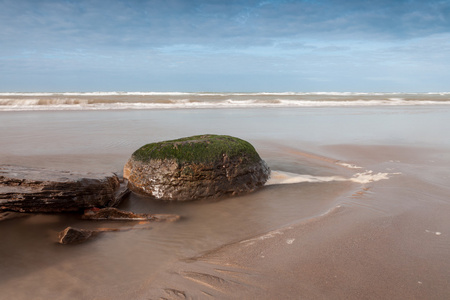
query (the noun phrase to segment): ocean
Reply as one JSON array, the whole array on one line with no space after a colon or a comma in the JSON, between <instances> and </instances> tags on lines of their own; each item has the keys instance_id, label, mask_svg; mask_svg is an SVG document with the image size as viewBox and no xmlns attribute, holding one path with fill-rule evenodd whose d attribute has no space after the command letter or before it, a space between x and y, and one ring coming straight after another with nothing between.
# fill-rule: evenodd
<instances>
[{"instance_id":1,"label":"ocean","mask_svg":"<svg viewBox=\"0 0 450 300\"><path fill-rule=\"evenodd\" d=\"M208 108L256 108L265 107L269 108L298 107L371 106L428 105L435 104L446 105L450 103L450 93L446 92L440 93L368 93L334 92L299 93L290 92L282 93L193 93L171 92L87 92L85 93L0 93L0 111L43 110L106 110L129 109L185 109Z\"/></svg>"},{"instance_id":2,"label":"ocean","mask_svg":"<svg viewBox=\"0 0 450 300\"><path fill-rule=\"evenodd\" d=\"M172 213L181 215L180 222L143 224L83 220L75 214L39 214L0 222L0 299L131 299L188 298L247 299L254 296L263 299L297 299L299 294L306 299L450 299L450 153L450 93L102 93L0 93L0 163L63 170L121 173L123 166L134 150L147 143L206 133L231 135L250 141L272 170L272 176L268 184L257 192L236 197L180 203L155 201L132 194L119 207L139 213ZM135 228L127 231L108 232L86 243L78 245L58 245L55 234L68 226L83 228Z\"/></svg>"}]
</instances>

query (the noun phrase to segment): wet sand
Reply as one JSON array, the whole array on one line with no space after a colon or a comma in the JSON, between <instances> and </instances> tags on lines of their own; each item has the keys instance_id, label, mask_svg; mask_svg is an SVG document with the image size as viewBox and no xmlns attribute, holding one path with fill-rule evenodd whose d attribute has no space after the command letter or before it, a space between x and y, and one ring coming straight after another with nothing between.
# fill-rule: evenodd
<instances>
[{"instance_id":1,"label":"wet sand","mask_svg":"<svg viewBox=\"0 0 450 300\"><path fill-rule=\"evenodd\" d=\"M1 284L2 296L11 299L184 299L247 299L251 297L266 299L444 299L450 298L450 233L449 142L444 139L449 129L449 109L380 108L278 110L222 110L129 112L60 112L2 114L0 162L61 169L119 171L131 152L144 143L183 136L209 132L235 135L251 141L273 170L303 175L300 179L315 179L309 182L269 185L253 194L210 202L201 201L179 204L147 201L134 195L120 206L141 213L174 213L182 215L182 222L170 224L156 224L147 229L107 234L91 242L73 247L57 245L53 242L55 232L69 225L85 228L131 226L109 222L94 223L81 220L73 215L40 215L4 221L0 225Z\"/></svg>"},{"instance_id":2,"label":"wet sand","mask_svg":"<svg viewBox=\"0 0 450 300\"><path fill-rule=\"evenodd\" d=\"M387 164L403 173L390 179L362 185L354 188L338 197L336 206L321 215L284 226L259 235L220 247L174 265L165 275L152 283L151 299L162 297L177 299L185 296L189 298L246 299L254 297L265 299L444 299L450 298L450 241L448 216L450 211L448 186L435 181L430 182L430 176L437 175L433 164L441 165L446 169L449 162L447 152L445 160L436 161L436 156L442 156L431 149L400 148L383 146L386 155L395 154L406 159ZM331 148L344 149L349 153L355 151L373 164L378 160L378 165L383 164L378 147L361 147L345 145ZM421 161L428 165L428 169L422 166L420 173L409 172ZM443 182L449 178L447 169L445 178L440 178ZM408 150L408 155L403 155L399 150Z\"/></svg>"}]
</instances>

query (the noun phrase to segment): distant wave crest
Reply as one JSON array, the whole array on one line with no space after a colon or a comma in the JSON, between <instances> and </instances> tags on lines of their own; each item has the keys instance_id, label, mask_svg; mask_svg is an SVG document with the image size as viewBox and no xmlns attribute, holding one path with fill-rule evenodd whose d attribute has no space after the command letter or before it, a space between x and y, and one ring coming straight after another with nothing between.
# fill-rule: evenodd
<instances>
[{"instance_id":1,"label":"distant wave crest","mask_svg":"<svg viewBox=\"0 0 450 300\"><path fill-rule=\"evenodd\" d=\"M84 93L0 93L0 111L43 110L106 110L129 109L189 109L212 108L251 108L316 107L367 106L437 105L445 105L450 104L450 92L432 93L366 93L344 92L316 92L304 93L296 92L274 93L263 92L259 93L214 93L202 92L196 93L174 92L88 92Z\"/></svg>"}]
</instances>

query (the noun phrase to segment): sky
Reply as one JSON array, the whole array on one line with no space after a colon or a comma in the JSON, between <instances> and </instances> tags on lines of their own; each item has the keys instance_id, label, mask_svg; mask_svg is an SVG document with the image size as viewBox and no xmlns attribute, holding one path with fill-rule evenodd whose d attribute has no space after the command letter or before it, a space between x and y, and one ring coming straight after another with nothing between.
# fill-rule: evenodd
<instances>
[{"instance_id":1,"label":"sky","mask_svg":"<svg viewBox=\"0 0 450 300\"><path fill-rule=\"evenodd\" d=\"M450 0L227 0L126 0L122 1L82 0L0 0L0 92L70 92L108 91L259 92L318 92L322 91L375 92L450 92Z\"/></svg>"}]
</instances>

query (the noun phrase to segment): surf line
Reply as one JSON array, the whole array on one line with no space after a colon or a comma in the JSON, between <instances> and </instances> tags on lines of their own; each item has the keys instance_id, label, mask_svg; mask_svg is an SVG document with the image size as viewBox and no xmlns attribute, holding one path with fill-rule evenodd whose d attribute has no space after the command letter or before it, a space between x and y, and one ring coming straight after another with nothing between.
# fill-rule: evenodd
<instances>
[{"instance_id":1,"label":"surf line","mask_svg":"<svg viewBox=\"0 0 450 300\"><path fill-rule=\"evenodd\" d=\"M281 171L272 170L270 179L266 183L266 185L290 184L299 183L303 183L307 182L311 183L320 182L343 181L349 181L357 183L364 184L377 181L389 179L392 175L399 175L402 173L375 173L370 170L363 172L354 174L351 178L347 178L340 176L316 176L304 174L299 174Z\"/></svg>"}]
</instances>

